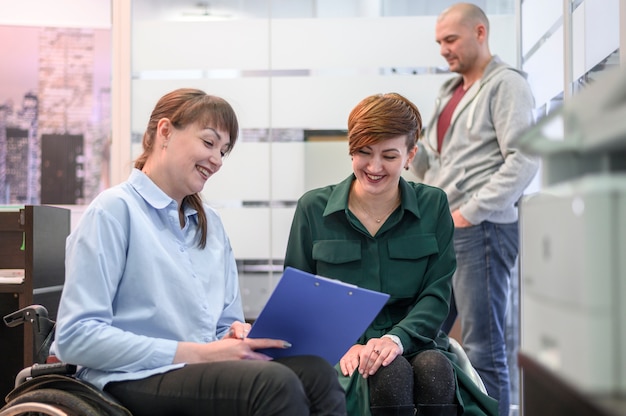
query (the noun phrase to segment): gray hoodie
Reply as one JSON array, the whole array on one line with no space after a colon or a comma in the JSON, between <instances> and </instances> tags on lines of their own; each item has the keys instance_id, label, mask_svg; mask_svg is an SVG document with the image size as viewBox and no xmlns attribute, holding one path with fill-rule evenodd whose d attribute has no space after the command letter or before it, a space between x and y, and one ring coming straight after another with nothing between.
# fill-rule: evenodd
<instances>
[{"instance_id":1,"label":"gray hoodie","mask_svg":"<svg viewBox=\"0 0 626 416\"><path fill-rule=\"evenodd\" d=\"M461 81L461 76L450 79L443 84L440 91L433 117L418 143L419 151L412 165L413 171L423 183L442 188L447 194L451 211L460 209L463 217L473 224L489 221L496 223L511 223L518 219L516 203L537 172L539 162L537 157L522 153L518 146L520 137L533 123L534 98L523 73L502 62L497 56L493 56L481 79L475 82L466 93L454 111L450 126L444 138L441 154L437 150L437 136L436 132L437 118Z\"/></svg>"}]
</instances>

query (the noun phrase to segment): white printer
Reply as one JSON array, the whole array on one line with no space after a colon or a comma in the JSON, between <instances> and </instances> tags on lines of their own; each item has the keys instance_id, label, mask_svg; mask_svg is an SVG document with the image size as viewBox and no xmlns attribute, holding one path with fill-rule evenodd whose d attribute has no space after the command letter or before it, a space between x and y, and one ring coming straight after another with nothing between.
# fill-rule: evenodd
<instances>
[{"instance_id":1,"label":"white printer","mask_svg":"<svg viewBox=\"0 0 626 416\"><path fill-rule=\"evenodd\" d=\"M560 109L542 120L525 135L523 140L526 150L542 156L542 186L539 192L523 197L520 206L521 241L520 262L521 353L534 359L580 391L594 395L614 395L626 397L626 71L617 68L576 95Z\"/></svg>"}]
</instances>

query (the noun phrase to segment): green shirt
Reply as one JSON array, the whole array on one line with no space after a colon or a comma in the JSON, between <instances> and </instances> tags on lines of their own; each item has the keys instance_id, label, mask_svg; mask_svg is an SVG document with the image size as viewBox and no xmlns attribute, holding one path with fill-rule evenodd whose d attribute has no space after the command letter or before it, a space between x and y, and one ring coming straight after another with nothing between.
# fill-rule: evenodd
<instances>
[{"instance_id":1,"label":"green shirt","mask_svg":"<svg viewBox=\"0 0 626 416\"><path fill-rule=\"evenodd\" d=\"M438 348L451 360L457 380L457 400L464 415L497 415L497 402L483 393L457 364L456 356L448 350L448 337L439 329L448 314L452 275L457 267L453 243L454 227L445 192L441 189L400 179L401 204L388 218L374 237L348 209L348 194L355 175L351 176L338 184L309 191L299 199L292 224L284 264L322 276L337 279L366 288L390 294L390 299L358 342L364 344L367 340L389 334L398 336L402 343L405 357L409 358L426 349ZM346 391L347 406L349 415L369 415L368 382L356 372L345 378L338 369L339 380Z\"/></svg>"},{"instance_id":2,"label":"green shirt","mask_svg":"<svg viewBox=\"0 0 626 416\"><path fill-rule=\"evenodd\" d=\"M300 198L294 216L286 253L285 264L305 271L389 294L390 299L359 341L364 343L371 338L389 334L399 336L406 356L411 356L422 350L436 348L440 327L448 313L451 290L451 279L456 267L453 239L454 227L445 193L441 189L400 179L401 204L388 218L376 235L372 236L348 208L348 197L351 183L356 178L352 175L340 183L309 191ZM447 341L444 335L439 341Z\"/></svg>"}]
</instances>

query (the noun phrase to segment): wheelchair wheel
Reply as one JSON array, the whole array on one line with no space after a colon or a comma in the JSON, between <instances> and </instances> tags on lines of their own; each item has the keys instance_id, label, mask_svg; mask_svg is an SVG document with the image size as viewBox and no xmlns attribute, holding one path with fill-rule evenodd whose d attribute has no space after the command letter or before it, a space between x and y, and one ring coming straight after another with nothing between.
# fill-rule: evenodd
<instances>
[{"instance_id":1,"label":"wheelchair wheel","mask_svg":"<svg viewBox=\"0 0 626 416\"><path fill-rule=\"evenodd\" d=\"M40 389L27 392L9 402L0 412L0 416L36 415L47 416L98 416L101 414L91 405L77 396L62 390L52 389Z\"/></svg>"},{"instance_id":2,"label":"wheelchair wheel","mask_svg":"<svg viewBox=\"0 0 626 416\"><path fill-rule=\"evenodd\" d=\"M69 416L66 412L55 406L39 403L35 403L31 402L29 403L24 403L15 405L0 411L0 416L28 416L32 415L51 416Z\"/></svg>"}]
</instances>

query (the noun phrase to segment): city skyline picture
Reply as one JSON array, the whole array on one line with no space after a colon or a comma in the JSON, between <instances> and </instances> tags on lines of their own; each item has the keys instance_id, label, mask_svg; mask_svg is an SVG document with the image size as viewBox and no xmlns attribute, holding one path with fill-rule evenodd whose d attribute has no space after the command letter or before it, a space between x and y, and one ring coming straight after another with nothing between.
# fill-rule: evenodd
<instances>
[{"instance_id":1,"label":"city skyline picture","mask_svg":"<svg viewBox=\"0 0 626 416\"><path fill-rule=\"evenodd\" d=\"M0 54L5 64L0 66L0 205L51 204L87 204L102 190L109 186L108 170L111 123L111 101L110 96L111 74L111 50L110 29L9 26L0 26Z\"/></svg>"}]
</instances>

